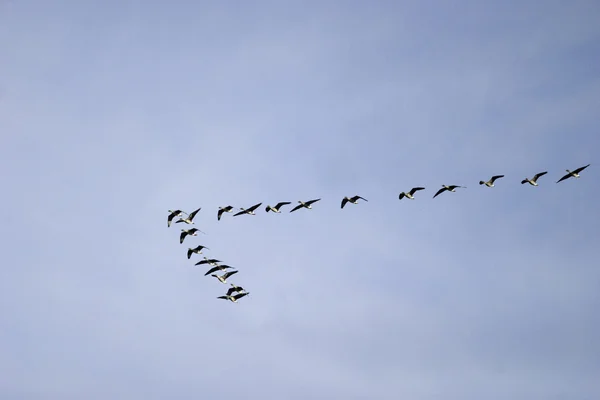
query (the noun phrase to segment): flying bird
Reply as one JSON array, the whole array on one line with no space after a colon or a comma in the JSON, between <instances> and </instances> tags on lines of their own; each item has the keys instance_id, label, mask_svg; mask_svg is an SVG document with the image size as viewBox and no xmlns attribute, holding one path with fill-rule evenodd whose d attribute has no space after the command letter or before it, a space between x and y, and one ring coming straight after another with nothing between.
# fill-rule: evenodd
<instances>
[{"instance_id":1,"label":"flying bird","mask_svg":"<svg viewBox=\"0 0 600 400\"><path fill-rule=\"evenodd\" d=\"M541 172L536 174L532 179L526 178L520 182L522 184L528 183L533 186L538 186L537 181L540 177L548 173L547 172L546 170L545 172Z\"/></svg>"},{"instance_id":2,"label":"flying bird","mask_svg":"<svg viewBox=\"0 0 600 400\"><path fill-rule=\"evenodd\" d=\"M302 208L312 209L311 205L321 200L320 198L318 199L316 199L305 202L301 201L298 201L299 205L290 210L290 213Z\"/></svg>"},{"instance_id":3,"label":"flying bird","mask_svg":"<svg viewBox=\"0 0 600 400\"><path fill-rule=\"evenodd\" d=\"M180 218L180 219L175 222L177 223L179 223L183 222L187 224L194 224L193 219L197 213L202 209L200 208L198 208L187 216L186 218Z\"/></svg>"},{"instance_id":4,"label":"flying bird","mask_svg":"<svg viewBox=\"0 0 600 400\"><path fill-rule=\"evenodd\" d=\"M168 227L170 227L172 222L173 218L182 216L185 213L181 210L168 210L169 214L170 213L168 217Z\"/></svg>"},{"instance_id":5,"label":"flying bird","mask_svg":"<svg viewBox=\"0 0 600 400\"><path fill-rule=\"evenodd\" d=\"M238 270L233 270L235 271L229 271L221 276L215 275L217 274L212 274L211 276L216 278L222 283L227 283L226 280L230 276L239 272Z\"/></svg>"},{"instance_id":6,"label":"flying bird","mask_svg":"<svg viewBox=\"0 0 600 400\"><path fill-rule=\"evenodd\" d=\"M426 189L423 187L414 187L408 192L401 192L399 195L399 200L400 200L405 197L409 199L414 200L414 194L418 191Z\"/></svg>"},{"instance_id":7,"label":"flying bird","mask_svg":"<svg viewBox=\"0 0 600 400\"><path fill-rule=\"evenodd\" d=\"M221 262L221 260L215 259L209 259L205 257L204 258L204 259L196 263L195 265L200 265L207 264L215 266L217 265L217 263Z\"/></svg>"},{"instance_id":8,"label":"flying bird","mask_svg":"<svg viewBox=\"0 0 600 400\"><path fill-rule=\"evenodd\" d=\"M485 185L488 187L494 187L494 183L496 180L504 177L504 175L494 175L496 176L492 176L490 180L486 182L482 181L479 182L480 185Z\"/></svg>"},{"instance_id":9,"label":"flying bird","mask_svg":"<svg viewBox=\"0 0 600 400\"><path fill-rule=\"evenodd\" d=\"M351 197L350 198L345 196L342 200L341 205L341 209L343 209L345 205L349 202L353 204L357 204L359 199L361 199L365 201L369 201L368 200L358 195Z\"/></svg>"},{"instance_id":10,"label":"flying bird","mask_svg":"<svg viewBox=\"0 0 600 400\"><path fill-rule=\"evenodd\" d=\"M206 249L211 250L207 247L202 245L200 245L193 249L191 248L188 249L187 254L187 258L190 259L192 254L192 253L201 254L203 249Z\"/></svg>"},{"instance_id":11,"label":"flying bird","mask_svg":"<svg viewBox=\"0 0 600 400\"><path fill-rule=\"evenodd\" d=\"M269 205L265 208L266 213L267 212L271 211L275 213L281 213L280 209L282 206L291 204L291 202L279 202L273 207Z\"/></svg>"},{"instance_id":12,"label":"flying bird","mask_svg":"<svg viewBox=\"0 0 600 400\"><path fill-rule=\"evenodd\" d=\"M254 212L262 203L263 202L256 204L249 208L248 209L240 208L241 211L233 215L233 216L237 216L245 214L251 215L255 215L255 212Z\"/></svg>"},{"instance_id":13,"label":"flying bird","mask_svg":"<svg viewBox=\"0 0 600 400\"><path fill-rule=\"evenodd\" d=\"M187 236L197 236L197 232L205 233L196 228L193 228L188 230L183 229L181 230L182 232L180 236L180 243L181 245L186 237Z\"/></svg>"},{"instance_id":14,"label":"flying bird","mask_svg":"<svg viewBox=\"0 0 600 400\"><path fill-rule=\"evenodd\" d=\"M234 208L230 205L223 207L219 207L218 214L217 213L218 220L220 220L222 215L224 212L231 213L233 209Z\"/></svg>"},{"instance_id":15,"label":"flying bird","mask_svg":"<svg viewBox=\"0 0 600 400\"><path fill-rule=\"evenodd\" d=\"M463 186L453 185L448 186L446 185L442 185L442 189L438 190L438 192L432 197L434 198L445 191L455 192L455 189L458 188L467 188Z\"/></svg>"},{"instance_id":16,"label":"flying bird","mask_svg":"<svg viewBox=\"0 0 600 400\"><path fill-rule=\"evenodd\" d=\"M215 266L206 272L204 276L206 276L213 273L217 271L222 271L227 269L231 269L234 267L230 267L232 266L221 264L223 265L219 265Z\"/></svg>"},{"instance_id":17,"label":"flying bird","mask_svg":"<svg viewBox=\"0 0 600 400\"><path fill-rule=\"evenodd\" d=\"M237 303L237 300L249 294L249 292L245 292L243 293L239 293L233 296L229 295L219 296L218 299L222 299L229 300L234 303Z\"/></svg>"},{"instance_id":18,"label":"flying bird","mask_svg":"<svg viewBox=\"0 0 600 400\"><path fill-rule=\"evenodd\" d=\"M236 284L231 283L231 285L232 287L228 289L227 294L229 296L236 292L240 293L245 291L245 289L243 287L235 285Z\"/></svg>"},{"instance_id":19,"label":"flying bird","mask_svg":"<svg viewBox=\"0 0 600 400\"><path fill-rule=\"evenodd\" d=\"M557 183L558 183L571 177L577 178L581 178L580 177L579 173L591 165L592 164L588 164L588 165L581 167L573 171L568 170L568 169L565 171L569 172L556 182Z\"/></svg>"}]
</instances>

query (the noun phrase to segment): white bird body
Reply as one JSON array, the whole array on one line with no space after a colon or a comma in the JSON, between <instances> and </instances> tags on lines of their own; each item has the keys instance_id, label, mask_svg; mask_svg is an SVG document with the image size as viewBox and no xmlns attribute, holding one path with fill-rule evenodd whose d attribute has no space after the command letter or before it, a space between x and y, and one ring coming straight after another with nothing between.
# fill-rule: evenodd
<instances>
[{"instance_id":1,"label":"white bird body","mask_svg":"<svg viewBox=\"0 0 600 400\"><path fill-rule=\"evenodd\" d=\"M556 183L558 183L571 177L577 178L581 178L580 177L579 173L592 164L588 164L588 165L581 167L573 171L567 170L569 169L566 170L567 174L557 181Z\"/></svg>"},{"instance_id":2,"label":"white bird body","mask_svg":"<svg viewBox=\"0 0 600 400\"><path fill-rule=\"evenodd\" d=\"M187 216L186 218L181 218L175 222L178 223L183 223L181 222L188 224L194 224L193 220L195 216L201 209L202 208L198 208Z\"/></svg>"},{"instance_id":3,"label":"white bird body","mask_svg":"<svg viewBox=\"0 0 600 400\"><path fill-rule=\"evenodd\" d=\"M269 205L268 204L264 211L268 212L270 211L276 213L281 213L280 208L285 205L291 204L291 202L279 202L273 207Z\"/></svg>"},{"instance_id":4,"label":"white bird body","mask_svg":"<svg viewBox=\"0 0 600 400\"><path fill-rule=\"evenodd\" d=\"M526 178L520 182L522 184L528 183L533 186L538 186L537 180L542 176L548 173L547 172L546 170L545 172L541 172L536 174L533 178Z\"/></svg>"},{"instance_id":5,"label":"white bird body","mask_svg":"<svg viewBox=\"0 0 600 400\"><path fill-rule=\"evenodd\" d=\"M249 208L248 209L240 208L241 211L233 215L233 216L237 216L246 214L251 215L256 215L255 212L255 211L262 203L263 202L256 204Z\"/></svg>"},{"instance_id":6,"label":"white bird body","mask_svg":"<svg viewBox=\"0 0 600 400\"><path fill-rule=\"evenodd\" d=\"M227 283L226 279L232 275L238 273L237 269L233 271L230 271L220 276L215 274L213 274L210 276L217 278L220 282L224 284Z\"/></svg>"},{"instance_id":7,"label":"white bird body","mask_svg":"<svg viewBox=\"0 0 600 400\"><path fill-rule=\"evenodd\" d=\"M353 204L357 204L359 199L361 199L365 201L369 201L368 200L358 195L354 195L356 196L350 197L345 196L342 200L341 204L341 208L343 209L345 205L349 202Z\"/></svg>"},{"instance_id":8,"label":"white bird body","mask_svg":"<svg viewBox=\"0 0 600 400\"><path fill-rule=\"evenodd\" d=\"M290 213L295 211L301 208L312 209L312 204L317 202L321 200L320 198L318 199L316 199L305 202L301 201L298 201L299 205L290 210Z\"/></svg>"},{"instance_id":9,"label":"white bird body","mask_svg":"<svg viewBox=\"0 0 600 400\"><path fill-rule=\"evenodd\" d=\"M432 197L434 198L445 191L455 192L455 189L458 188L467 188L463 186L453 185L447 186L449 185L442 185L442 189L438 190L434 196Z\"/></svg>"},{"instance_id":10,"label":"white bird body","mask_svg":"<svg viewBox=\"0 0 600 400\"><path fill-rule=\"evenodd\" d=\"M225 212L230 213L233 211L233 207L230 205L223 207L219 207L218 214L217 213L218 219L219 220L220 220L223 213Z\"/></svg>"},{"instance_id":11,"label":"white bird body","mask_svg":"<svg viewBox=\"0 0 600 400\"><path fill-rule=\"evenodd\" d=\"M400 200L405 197L409 199L414 200L414 194L418 191L426 189L423 187L414 187L408 192L401 192L399 195L399 200Z\"/></svg>"},{"instance_id":12,"label":"white bird body","mask_svg":"<svg viewBox=\"0 0 600 400\"><path fill-rule=\"evenodd\" d=\"M496 180L504 177L504 175L495 175L497 176L492 176L492 178L488 181L487 182L481 181L479 183L480 185L484 185L488 187L494 187L494 183Z\"/></svg>"},{"instance_id":13,"label":"white bird body","mask_svg":"<svg viewBox=\"0 0 600 400\"><path fill-rule=\"evenodd\" d=\"M234 303L237 303L237 300L249 294L249 292L242 292L244 293L239 293L235 295L229 295L219 296L218 299L223 299L228 300Z\"/></svg>"}]
</instances>

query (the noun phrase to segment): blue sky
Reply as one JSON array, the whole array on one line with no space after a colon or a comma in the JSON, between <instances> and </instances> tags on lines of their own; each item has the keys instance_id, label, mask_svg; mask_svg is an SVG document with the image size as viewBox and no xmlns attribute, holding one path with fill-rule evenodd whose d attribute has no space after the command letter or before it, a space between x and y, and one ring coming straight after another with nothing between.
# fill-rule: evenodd
<instances>
[{"instance_id":1,"label":"blue sky","mask_svg":"<svg viewBox=\"0 0 600 400\"><path fill-rule=\"evenodd\" d=\"M247 399L547 399L591 400L600 397L600 268L599 150L598 113L600 106L600 5L593 1L415 1L195 2L83 1L11 1L0 2L0 174L3 184L3 266L0 270L0 396L7 399L224 399L239 395ZM205 253L239 269L234 281L252 293L237 304L215 299L227 289L186 258L186 248L199 243L211 248ZM167 230L167 209L197 209L196 226L208 233L179 244L180 223ZM312 210L266 215L265 204L320 198ZM256 216L215 218L218 206L247 207L264 202ZM590 163L580 178L554 184L567 170ZM357 193L370 201L340 209L340 199ZM462 184L468 188L431 198L442 184ZM520 184L521 179L547 169L537 188ZM398 200L398 194L415 186L427 187L412 200ZM496 174L507 175L491 189L476 184Z\"/></svg>"}]
</instances>

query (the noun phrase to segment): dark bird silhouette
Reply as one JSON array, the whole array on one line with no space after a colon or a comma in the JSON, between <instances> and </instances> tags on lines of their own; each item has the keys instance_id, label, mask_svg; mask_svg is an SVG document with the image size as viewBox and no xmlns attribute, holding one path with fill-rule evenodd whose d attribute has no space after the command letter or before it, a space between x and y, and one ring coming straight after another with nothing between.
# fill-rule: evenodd
<instances>
[{"instance_id":1,"label":"dark bird silhouette","mask_svg":"<svg viewBox=\"0 0 600 400\"><path fill-rule=\"evenodd\" d=\"M592 164L588 164L573 171L568 170L568 169L565 171L569 172L556 182L557 183L558 183L571 177L578 178L581 176L578 174L591 165Z\"/></svg>"},{"instance_id":2,"label":"dark bird silhouette","mask_svg":"<svg viewBox=\"0 0 600 400\"><path fill-rule=\"evenodd\" d=\"M343 209L345 205L349 202L353 204L357 204L359 199L361 199L365 201L369 201L368 200L358 195L351 197L344 197L342 200L341 205L341 209Z\"/></svg>"},{"instance_id":3,"label":"dark bird silhouette","mask_svg":"<svg viewBox=\"0 0 600 400\"><path fill-rule=\"evenodd\" d=\"M269 205L265 208L266 213L267 212L271 211L275 213L281 213L280 209L282 206L291 204L291 202L279 202L273 207Z\"/></svg>"},{"instance_id":4,"label":"dark bird silhouette","mask_svg":"<svg viewBox=\"0 0 600 400\"><path fill-rule=\"evenodd\" d=\"M187 216L186 218L180 218L180 219L175 222L177 223L179 223L183 222L187 224L194 224L193 219L197 213L202 209L200 208L198 208Z\"/></svg>"},{"instance_id":5,"label":"dark bird silhouette","mask_svg":"<svg viewBox=\"0 0 600 400\"><path fill-rule=\"evenodd\" d=\"M263 202L256 204L249 208L248 209L240 208L241 211L233 215L236 216L247 214L250 215L255 215L255 212L254 212L262 203Z\"/></svg>"},{"instance_id":6,"label":"dark bird silhouette","mask_svg":"<svg viewBox=\"0 0 600 400\"><path fill-rule=\"evenodd\" d=\"M318 199L316 199L305 202L301 201L298 201L299 205L290 210L290 213L302 208L312 209L312 207L311 205L321 200L320 198Z\"/></svg>"},{"instance_id":7,"label":"dark bird silhouette","mask_svg":"<svg viewBox=\"0 0 600 400\"><path fill-rule=\"evenodd\" d=\"M547 172L546 170L545 172L541 172L536 174L532 179L526 178L520 182L522 184L528 183L533 186L538 186L537 181L540 177L548 173Z\"/></svg>"},{"instance_id":8,"label":"dark bird silhouette","mask_svg":"<svg viewBox=\"0 0 600 400\"><path fill-rule=\"evenodd\" d=\"M203 249L206 249L211 250L207 247L202 245L200 245L195 248L189 248L187 252L187 258L190 259L192 254L192 253L201 254Z\"/></svg>"},{"instance_id":9,"label":"dark bird silhouette","mask_svg":"<svg viewBox=\"0 0 600 400\"><path fill-rule=\"evenodd\" d=\"M446 185L442 185L442 189L438 190L438 192L432 197L434 198L445 191L455 192L455 189L458 188L467 188L463 186L453 185L448 186Z\"/></svg>"},{"instance_id":10,"label":"dark bird silhouette","mask_svg":"<svg viewBox=\"0 0 600 400\"><path fill-rule=\"evenodd\" d=\"M399 195L399 200L400 200L405 197L409 199L414 200L414 194L418 191L426 189L423 187L414 187L408 192L401 192Z\"/></svg>"},{"instance_id":11,"label":"dark bird silhouette","mask_svg":"<svg viewBox=\"0 0 600 400\"><path fill-rule=\"evenodd\" d=\"M496 176L492 176L492 178L488 181L487 182L481 181L478 183L481 185L485 185L488 187L494 187L494 183L496 180L504 177L504 175L494 175Z\"/></svg>"}]
</instances>

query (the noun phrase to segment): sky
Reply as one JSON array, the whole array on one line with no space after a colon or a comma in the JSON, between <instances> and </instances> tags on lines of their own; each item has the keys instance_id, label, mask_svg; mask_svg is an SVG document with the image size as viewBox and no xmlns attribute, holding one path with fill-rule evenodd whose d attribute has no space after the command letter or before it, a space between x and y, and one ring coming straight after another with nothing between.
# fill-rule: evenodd
<instances>
[{"instance_id":1,"label":"sky","mask_svg":"<svg viewBox=\"0 0 600 400\"><path fill-rule=\"evenodd\" d=\"M4 1L0 2L0 164L3 256L0 271L0 396L4 399L228 399L234 396L253 399L592 400L600 398L600 206L599 112L600 104L600 4L594 1L251 1ZM230 285L218 282L185 256L188 246L207 245L206 254L240 270L229 280L251 292L236 304L218 299ZM200 208L194 225L206 233L178 242L182 223L167 228L167 210ZM219 206L248 207L262 202L255 215L215 217ZM591 163L579 178L555 183L566 171ZM369 201L339 209L342 197L360 195ZM322 199L309 210L289 211L299 200ZM538 187L519 184L522 179L547 170ZM264 206L290 200L280 214L264 213ZM423 185L413 200L398 200L398 193ZM467 186L431 199L442 184ZM492 189L477 184L497 174L505 174Z\"/></svg>"}]
</instances>

